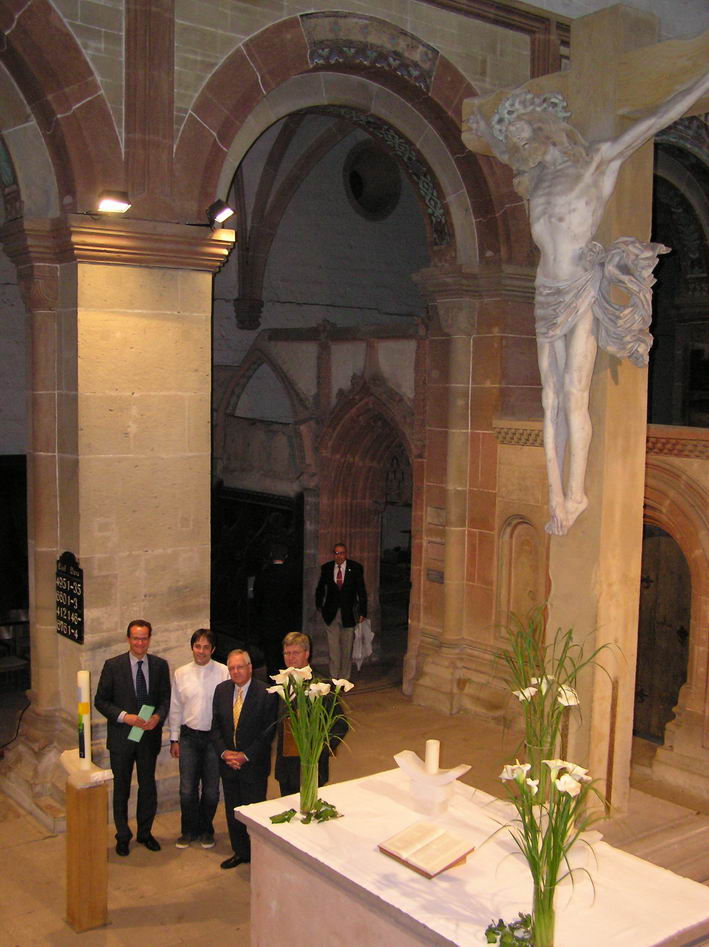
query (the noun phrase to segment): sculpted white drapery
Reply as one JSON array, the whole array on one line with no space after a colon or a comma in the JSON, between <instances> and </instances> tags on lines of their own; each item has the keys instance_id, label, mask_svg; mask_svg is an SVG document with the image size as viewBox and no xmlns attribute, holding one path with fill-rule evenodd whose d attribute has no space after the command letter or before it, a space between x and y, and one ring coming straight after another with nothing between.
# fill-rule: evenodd
<instances>
[{"instance_id":1,"label":"sculpted white drapery","mask_svg":"<svg viewBox=\"0 0 709 947\"><path fill-rule=\"evenodd\" d=\"M700 97L709 91L709 73L669 98L652 113L613 140L588 143L567 120L570 115L563 97L556 92L538 96L526 91L513 93L500 105L489 123L477 108L468 120L469 129L462 135L486 139L496 156L513 168L515 189L528 201L531 234L541 253L535 283L535 321L544 415L544 445L549 491L550 518L546 532L563 536L589 504L585 491L585 474L592 431L588 407L590 385L597 346L640 365L646 364L650 345L651 288L657 255L669 249L657 244L644 244L630 237L619 238L606 250L592 240L614 189L621 166L633 152L663 128L678 119ZM629 303L620 307L611 300L611 287L618 286ZM566 484L563 479L567 442L569 447Z\"/></svg>"}]
</instances>

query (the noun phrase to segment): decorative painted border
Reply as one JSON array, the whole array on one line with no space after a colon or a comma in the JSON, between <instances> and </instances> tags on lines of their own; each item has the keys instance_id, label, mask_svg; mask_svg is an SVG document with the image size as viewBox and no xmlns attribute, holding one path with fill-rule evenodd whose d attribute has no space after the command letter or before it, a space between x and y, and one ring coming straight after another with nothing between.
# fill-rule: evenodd
<instances>
[{"instance_id":1,"label":"decorative painted border","mask_svg":"<svg viewBox=\"0 0 709 947\"><path fill-rule=\"evenodd\" d=\"M505 420L494 420L493 428L498 444L512 446L535 447L543 447L542 421L528 420L521 421Z\"/></svg>"},{"instance_id":2,"label":"decorative painted border","mask_svg":"<svg viewBox=\"0 0 709 947\"><path fill-rule=\"evenodd\" d=\"M400 77L426 92L430 92L436 65L440 54L436 49L400 28L393 32L390 24L376 18L360 16L350 13L325 13L302 14L301 21L309 49L308 53L310 65L314 67L325 67L340 65L383 69Z\"/></svg>"},{"instance_id":3,"label":"decorative painted border","mask_svg":"<svg viewBox=\"0 0 709 947\"><path fill-rule=\"evenodd\" d=\"M649 425L646 446L646 455L663 456L705 460L709 458L709 430L702 428L692 428L664 425ZM528 420L521 421L497 420L492 423L498 444L503 445L530 447L543 447L542 421Z\"/></svg>"},{"instance_id":4,"label":"decorative painted border","mask_svg":"<svg viewBox=\"0 0 709 947\"><path fill-rule=\"evenodd\" d=\"M661 425L649 425L647 440L647 455L666 456L704 460L709 459L709 430L702 428L677 427Z\"/></svg>"}]
</instances>

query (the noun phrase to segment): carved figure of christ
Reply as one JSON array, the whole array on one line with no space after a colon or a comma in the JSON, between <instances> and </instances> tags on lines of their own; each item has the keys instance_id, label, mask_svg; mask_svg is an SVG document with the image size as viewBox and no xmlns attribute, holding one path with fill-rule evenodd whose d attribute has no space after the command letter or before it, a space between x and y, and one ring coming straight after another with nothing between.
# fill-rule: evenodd
<instances>
[{"instance_id":1,"label":"carved figure of christ","mask_svg":"<svg viewBox=\"0 0 709 947\"><path fill-rule=\"evenodd\" d=\"M516 171L515 187L528 201L531 234L541 253L535 283L535 319L544 416L544 446L548 481L550 517L546 531L563 536L587 506L585 475L592 430L588 407L591 380L598 342L610 352L644 365L651 342L647 328L649 321L651 274L658 253L667 249L625 238L616 241L607 253L592 241L614 189L622 163L653 135L682 116L696 100L709 92L709 72L674 95L615 139L588 144L566 120L570 114L562 97L556 93L536 96L527 91L513 93L502 103L489 124L477 109L468 120L471 133L486 140L496 155ZM629 309L612 305L609 288L620 283L625 292L635 297L636 324L630 336L619 337L614 315L622 312L624 324ZM611 269L615 278L606 280Z\"/></svg>"}]
</instances>

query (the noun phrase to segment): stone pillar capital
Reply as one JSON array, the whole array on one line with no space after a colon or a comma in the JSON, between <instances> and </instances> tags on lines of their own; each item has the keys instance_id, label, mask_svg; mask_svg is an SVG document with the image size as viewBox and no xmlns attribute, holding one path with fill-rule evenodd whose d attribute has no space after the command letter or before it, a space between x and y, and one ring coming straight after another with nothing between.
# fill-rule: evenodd
<instances>
[{"instance_id":1,"label":"stone pillar capital","mask_svg":"<svg viewBox=\"0 0 709 947\"><path fill-rule=\"evenodd\" d=\"M449 335L472 335L476 331L479 303L495 299L500 299L531 303L534 298L534 269L507 264L484 264L454 265L427 268L413 275L414 280L430 306L438 315L442 330Z\"/></svg>"},{"instance_id":2,"label":"stone pillar capital","mask_svg":"<svg viewBox=\"0 0 709 947\"><path fill-rule=\"evenodd\" d=\"M206 227L127 218L99 218L86 214L72 214L52 219L18 219L10 221L0 228L0 239L7 254L20 271L40 264L91 263L198 270L216 273L226 260L235 240L235 232L223 229L214 231Z\"/></svg>"}]
</instances>

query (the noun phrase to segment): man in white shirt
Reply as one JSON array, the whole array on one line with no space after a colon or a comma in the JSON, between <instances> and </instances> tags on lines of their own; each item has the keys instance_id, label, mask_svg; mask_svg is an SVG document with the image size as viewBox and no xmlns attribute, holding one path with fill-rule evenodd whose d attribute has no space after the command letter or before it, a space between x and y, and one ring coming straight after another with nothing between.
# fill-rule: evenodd
<instances>
[{"instance_id":1,"label":"man in white shirt","mask_svg":"<svg viewBox=\"0 0 709 947\"><path fill-rule=\"evenodd\" d=\"M177 669L174 676L169 716L170 754L179 760L181 820L181 834L176 843L176 848L183 849L198 840L203 848L211 848L215 845L213 820L219 801L219 762L210 738L213 696L216 686L230 677L226 665L212 660L215 644L214 632L207 629L197 629L190 639L193 661Z\"/></svg>"}]
</instances>

